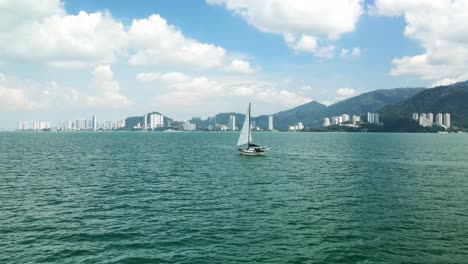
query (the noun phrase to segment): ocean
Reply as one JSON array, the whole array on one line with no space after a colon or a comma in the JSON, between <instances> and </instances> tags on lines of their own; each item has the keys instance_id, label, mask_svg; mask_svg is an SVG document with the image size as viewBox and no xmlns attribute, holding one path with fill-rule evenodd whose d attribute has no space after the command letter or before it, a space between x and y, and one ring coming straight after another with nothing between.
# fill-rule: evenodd
<instances>
[{"instance_id":1,"label":"ocean","mask_svg":"<svg viewBox=\"0 0 468 264\"><path fill-rule=\"evenodd\" d=\"M180 132L176 133L110 132L54 133L14 132L0 134L0 263L403 263L466 263L468 259L468 134L306 133L281 133L259 132L253 134L254 142L271 148L266 157L247 157L239 155L235 146L239 134L234 132Z\"/></svg>"}]
</instances>

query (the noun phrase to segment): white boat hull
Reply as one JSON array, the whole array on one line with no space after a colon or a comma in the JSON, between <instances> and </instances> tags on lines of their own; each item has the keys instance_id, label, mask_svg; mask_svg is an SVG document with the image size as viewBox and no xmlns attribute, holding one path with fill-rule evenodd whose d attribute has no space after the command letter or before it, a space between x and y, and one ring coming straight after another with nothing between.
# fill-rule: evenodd
<instances>
[{"instance_id":1,"label":"white boat hull","mask_svg":"<svg viewBox=\"0 0 468 264\"><path fill-rule=\"evenodd\" d=\"M250 149L244 148L239 148L239 151L241 155L250 156L264 156L266 154L266 150L262 149L261 149L258 151L255 149L248 148Z\"/></svg>"}]
</instances>

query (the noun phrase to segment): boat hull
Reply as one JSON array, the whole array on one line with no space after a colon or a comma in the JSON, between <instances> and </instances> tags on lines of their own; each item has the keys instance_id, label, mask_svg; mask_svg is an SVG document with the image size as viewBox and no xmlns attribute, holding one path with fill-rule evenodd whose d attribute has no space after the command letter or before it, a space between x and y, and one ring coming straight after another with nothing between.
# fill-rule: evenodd
<instances>
[{"instance_id":1,"label":"boat hull","mask_svg":"<svg viewBox=\"0 0 468 264\"><path fill-rule=\"evenodd\" d=\"M267 153L266 152L265 150L260 150L258 151L254 149L239 148L239 151L240 155L251 156L263 156Z\"/></svg>"}]
</instances>

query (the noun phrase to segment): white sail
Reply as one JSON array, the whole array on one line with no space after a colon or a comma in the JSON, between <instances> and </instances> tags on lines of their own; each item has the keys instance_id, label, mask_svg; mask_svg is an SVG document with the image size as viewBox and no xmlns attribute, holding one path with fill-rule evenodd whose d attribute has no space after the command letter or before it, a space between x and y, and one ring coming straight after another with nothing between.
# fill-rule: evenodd
<instances>
[{"instance_id":1,"label":"white sail","mask_svg":"<svg viewBox=\"0 0 468 264\"><path fill-rule=\"evenodd\" d=\"M240 135L238 141L237 146L248 144L252 141L250 125L250 104L246 115Z\"/></svg>"}]
</instances>

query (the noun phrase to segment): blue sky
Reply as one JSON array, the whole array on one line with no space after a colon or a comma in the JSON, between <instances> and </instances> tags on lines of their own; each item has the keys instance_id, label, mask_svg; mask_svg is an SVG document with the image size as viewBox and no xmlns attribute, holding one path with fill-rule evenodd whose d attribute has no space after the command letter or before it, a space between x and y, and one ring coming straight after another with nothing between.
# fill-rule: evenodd
<instances>
[{"instance_id":1,"label":"blue sky","mask_svg":"<svg viewBox=\"0 0 468 264\"><path fill-rule=\"evenodd\" d=\"M196 116L206 117L223 111L242 111L250 100L254 103L254 114L268 114L287 109L312 100L328 104L368 91L400 87L429 87L433 85L451 83L468 78L468 34L460 24L464 22L468 4L465 0L406 1L386 0L367 1L357 0L334 0L312 4L304 0L283 1L275 0L248 1L244 0L114 0L46 0L42 2L29 0L8 1L0 9L0 40L2 40L0 58L0 116L5 122L5 127L13 127L17 119L54 121L82 118L95 114L104 119L114 120L151 111L159 111L177 119L187 119Z\"/></svg>"}]
</instances>

